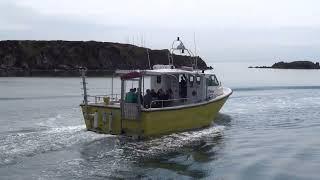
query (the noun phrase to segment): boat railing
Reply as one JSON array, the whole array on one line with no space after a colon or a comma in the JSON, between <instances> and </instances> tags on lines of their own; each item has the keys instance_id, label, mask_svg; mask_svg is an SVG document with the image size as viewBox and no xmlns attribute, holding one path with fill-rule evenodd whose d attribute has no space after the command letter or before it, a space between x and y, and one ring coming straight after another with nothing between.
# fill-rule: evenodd
<instances>
[{"instance_id":1,"label":"boat railing","mask_svg":"<svg viewBox=\"0 0 320 180\"><path fill-rule=\"evenodd\" d=\"M87 96L91 99L88 101L91 102L93 101L89 101L92 99L94 100L94 103L101 103L106 101L106 98L109 98L109 101L112 102L119 102L120 100L121 95L119 94L107 94L105 95L97 95L89 96L91 95Z\"/></svg>"},{"instance_id":2,"label":"boat railing","mask_svg":"<svg viewBox=\"0 0 320 180\"><path fill-rule=\"evenodd\" d=\"M156 108L171 107L175 106L180 105L190 104L191 102L189 101L194 99L192 98L180 98L176 99L160 100L155 100L151 101L150 106L149 104L149 108Z\"/></svg>"}]
</instances>

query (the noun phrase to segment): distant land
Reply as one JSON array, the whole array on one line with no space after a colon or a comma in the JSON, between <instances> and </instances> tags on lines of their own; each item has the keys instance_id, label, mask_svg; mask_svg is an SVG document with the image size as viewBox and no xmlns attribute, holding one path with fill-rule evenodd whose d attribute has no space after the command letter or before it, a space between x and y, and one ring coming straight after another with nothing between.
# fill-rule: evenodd
<instances>
[{"instance_id":1,"label":"distant land","mask_svg":"<svg viewBox=\"0 0 320 180\"><path fill-rule=\"evenodd\" d=\"M0 76L79 76L78 67L84 67L88 68L88 76L103 76L112 74L117 69L148 69L149 65L147 53L147 49L133 45L108 42L84 41L33 41L29 40L23 41L17 41L10 40L6 41L0 41ZM150 59L151 67L155 64L168 64L168 49L158 50L154 50L148 49ZM193 65L190 57L175 55L174 58L174 64L176 67ZM198 67L201 69L206 69L208 68L205 62L199 57L198 60Z\"/></svg>"},{"instance_id":2,"label":"distant land","mask_svg":"<svg viewBox=\"0 0 320 180\"><path fill-rule=\"evenodd\" d=\"M264 68L281 69L320 69L319 62L314 63L310 61L302 61L284 62L282 61L280 62L275 63L271 66L254 66L256 67L251 66L248 68Z\"/></svg>"}]
</instances>

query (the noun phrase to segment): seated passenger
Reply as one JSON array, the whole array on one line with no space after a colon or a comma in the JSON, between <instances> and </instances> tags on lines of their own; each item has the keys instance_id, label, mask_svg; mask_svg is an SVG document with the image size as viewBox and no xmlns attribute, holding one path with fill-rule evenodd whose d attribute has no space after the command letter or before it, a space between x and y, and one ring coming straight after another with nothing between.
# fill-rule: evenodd
<instances>
[{"instance_id":1,"label":"seated passenger","mask_svg":"<svg viewBox=\"0 0 320 180\"><path fill-rule=\"evenodd\" d=\"M170 100L173 99L173 92L171 88L170 87L167 91L166 89L166 92L163 97L163 100L166 100L164 102L164 106L168 107L169 106L174 102Z\"/></svg>"},{"instance_id":2,"label":"seated passenger","mask_svg":"<svg viewBox=\"0 0 320 180\"><path fill-rule=\"evenodd\" d=\"M166 92L166 93L168 97L168 99L173 99L173 92L171 88L169 88Z\"/></svg>"},{"instance_id":3,"label":"seated passenger","mask_svg":"<svg viewBox=\"0 0 320 180\"><path fill-rule=\"evenodd\" d=\"M152 102L151 106L153 108L159 107L158 106L158 102L155 100L158 100L158 98L157 94L154 89L151 89L150 95L151 93L152 101L155 101L153 102Z\"/></svg>"},{"instance_id":4,"label":"seated passenger","mask_svg":"<svg viewBox=\"0 0 320 180\"><path fill-rule=\"evenodd\" d=\"M162 89L160 88L158 91L158 100L160 100L158 104L159 107L163 107L166 106L167 102L166 100L168 100L167 96L166 95Z\"/></svg>"},{"instance_id":5,"label":"seated passenger","mask_svg":"<svg viewBox=\"0 0 320 180\"><path fill-rule=\"evenodd\" d=\"M151 93L150 91L152 98L156 99L157 98L157 94L154 89L151 89Z\"/></svg>"},{"instance_id":6,"label":"seated passenger","mask_svg":"<svg viewBox=\"0 0 320 180\"><path fill-rule=\"evenodd\" d=\"M164 94L162 89L160 88L157 93L157 96L158 100L163 100L163 98Z\"/></svg>"}]
</instances>

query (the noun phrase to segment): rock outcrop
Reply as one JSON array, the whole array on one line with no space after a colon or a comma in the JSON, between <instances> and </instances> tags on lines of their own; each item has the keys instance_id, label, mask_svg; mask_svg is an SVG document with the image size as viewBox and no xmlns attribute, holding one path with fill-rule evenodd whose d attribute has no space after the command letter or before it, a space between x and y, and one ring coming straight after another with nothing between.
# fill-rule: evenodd
<instances>
[{"instance_id":1,"label":"rock outcrop","mask_svg":"<svg viewBox=\"0 0 320 180\"><path fill-rule=\"evenodd\" d=\"M301 61L285 62L281 61L281 62L274 63L273 65L269 67L267 66L257 66L253 67L251 66L248 68L265 68L282 69L320 69L319 62L314 63L310 61Z\"/></svg>"},{"instance_id":2,"label":"rock outcrop","mask_svg":"<svg viewBox=\"0 0 320 180\"><path fill-rule=\"evenodd\" d=\"M115 69L148 69L149 67L147 52L147 49L140 47L128 44L89 41L85 42L81 41L0 41L0 76L54 76L58 75L65 76L79 76L78 69L80 67L87 67L89 71L89 74L100 76L101 75L111 74ZM168 64L168 49L160 50L154 50L148 49L150 58L151 66L155 64ZM175 55L174 58L174 64L176 67L185 66L191 66L192 62L190 57ZM200 58L198 58L198 67L201 69L207 69L206 63Z\"/></svg>"}]
</instances>

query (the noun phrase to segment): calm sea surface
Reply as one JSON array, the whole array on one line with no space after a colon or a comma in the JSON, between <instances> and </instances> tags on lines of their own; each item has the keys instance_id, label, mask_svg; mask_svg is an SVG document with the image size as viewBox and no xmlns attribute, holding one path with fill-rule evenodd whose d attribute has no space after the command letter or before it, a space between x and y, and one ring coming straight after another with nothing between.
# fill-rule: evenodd
<instances>
[{"instance_id":1,"label":"calm sea surface","mask_svg":"<svg viewBox=\"0 0 320 180\"><path fill-rule=\"evenodd\" d=\"M199 130L169 135L145 141L134 141L121 137L98 134L86 131L79 106L81 99L80 78L0 78L0 179L104 179L123 178L138 179L142 178L151 179L216 179L220 180L237 179L252 180L271 179L320 179L320 70L290 70L248 69L247 66L261 64L231 63L219 63L213 64L223 84L234 89L234 93L227 102L216 120L211 127ZM89 95L110 93L110 78L89 78Z\"/></svg>"}]
</instances>

